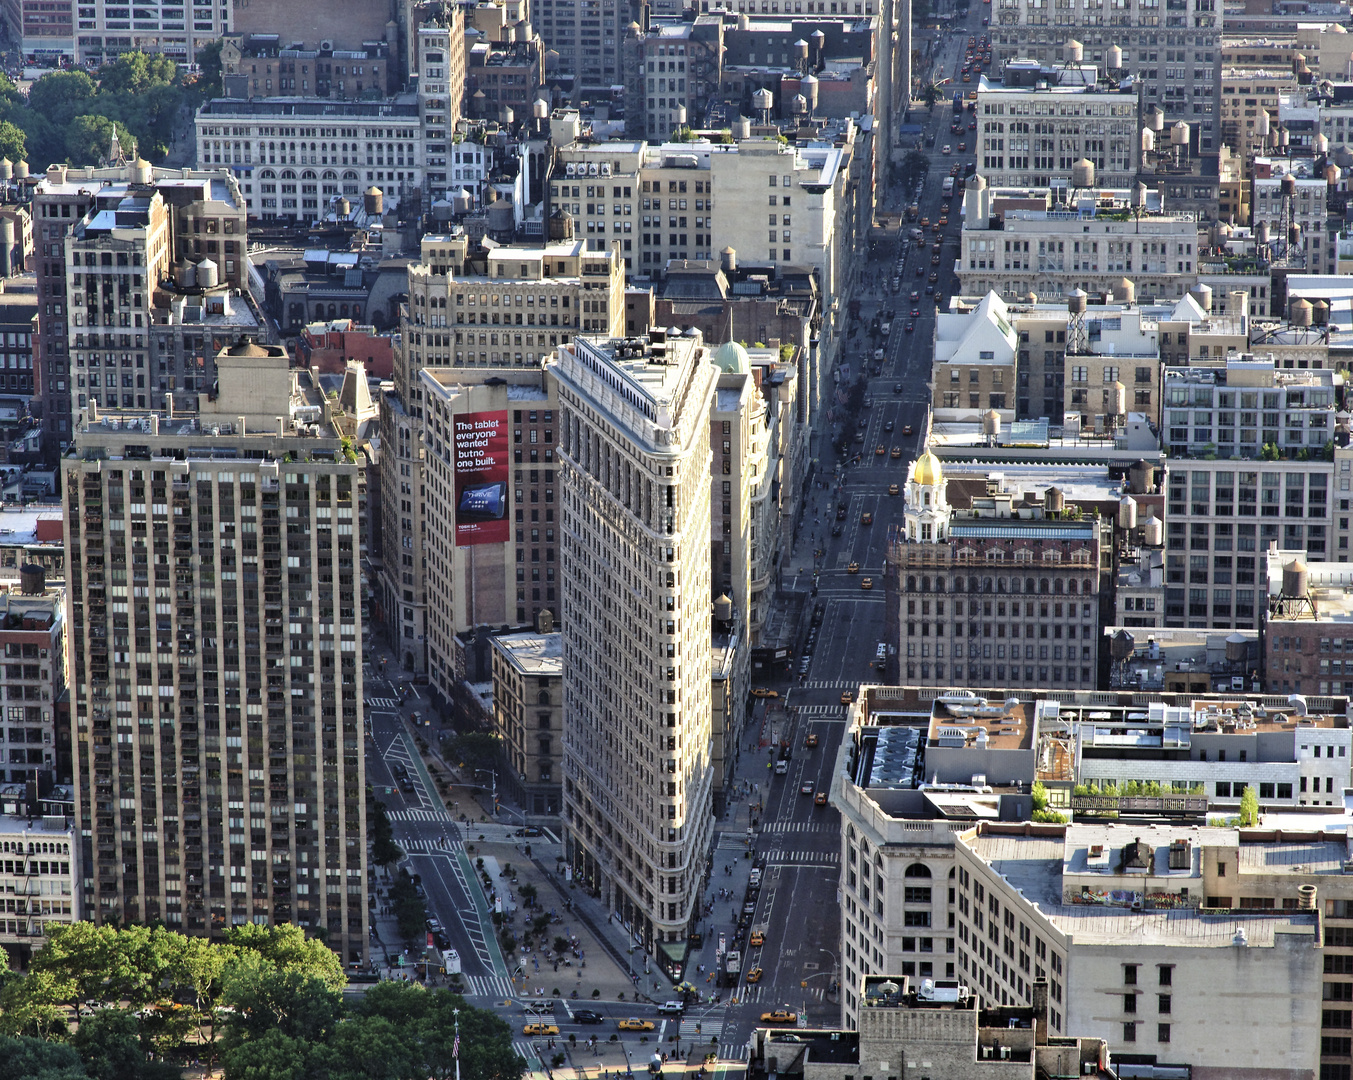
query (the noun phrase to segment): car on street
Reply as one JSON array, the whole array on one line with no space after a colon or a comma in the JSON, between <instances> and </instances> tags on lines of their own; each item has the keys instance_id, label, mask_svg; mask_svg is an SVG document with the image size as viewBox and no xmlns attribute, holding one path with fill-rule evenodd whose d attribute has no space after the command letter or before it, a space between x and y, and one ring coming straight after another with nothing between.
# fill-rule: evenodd
<instances>
[{"instance_id":1,"label":"car on street","mask_svg":"<svg viewBox=\"0 0 1353 1080\"><path fill-rule=\"evenodd\" d=\"M902 430L902 434L905 436L911 436L913 433L913 426L910 424L905 424Z\"/></svg>"},{"instance_id":2,"label":"car on street","mask_svg":"<svg viewBox=\"0 0 1353 1080\"><path fill-rule=\"evenodd\" d=\"M935 291L935 285L932 283L927 285L925 290L927 295L933 295Z\"/></svg>"},{"instance_id":3,"label":"car on street","mask_svg":"<svg viewBox=\"0 0 1353 1080\"><path fill-rule=\"evenodd\" d=\"M762 967L752 967L747 973L746 978L747 983L752 984L760 983L763 973Z\"/></svg>"},{"instance_id":4,"label":"car on street","mask_svg":"<svg viewBox=\"0 0 1353 1080\"><path fill-rule=\"evenodd\" d=\"M882 444L878 444L875 451L875 456L883 456L886 452L886 447Z\"/></svg>"},{"instance_id":5,"label":"car on street","mask_svg":"<svg viewBox=\"0 0 1353 1080\"><path fill-rule=\"evenodd\" d=\"M858 562L853 561L847 565L847 574L855 574L859 572L860 566Z\"/></svg>"},{"instance_id":6,"label":"car on street","mask_svg":"<svg viewBox=\"0 0 1353 1080\"><path fill-rule=\"evenodd\" d=\"M910 300L914 302L919 301L920 297L920 294L918 290L912 290L910 294Z\"/></svg>"},{"instance_id":7,"label":"car on street","mask_svg":"<svg viewBox=\"0 0 1353 1080\"><path fill-rule=\"evenodd\" d=\"M899 460L902 456L902 452L900 446L894 446L891 451L890 455L893 460Z\"/></svg>"},{"instance_id":8,"label":"car on street","mask_svg":"<svg viewBox=\"0 0 1353 1080\"><path fill-rule=\"evenodd\" d=\"M805 746L809 748L814 748L818 746L819 742L819 737L816 733L810 732L805 736Z\"/></svg>"},{"instance_id":9,"label":"car on street","mask_svg":"<svg viewBox=\"0 0 1353 1080\"><path fill-rule=\"evenodd\" d=\"M844 520L847 515L847 510L843 507L839 507L836 513L836 517L838 521Z\"/></svg>"},{"instance_id":10,"label":"car on street","mask_svg":"<svg viewBox=\"0 0 1353 1080\"><path fill-rule=\"evenodd\" d=\"M554 1036L559 1034L559 1029L557 1025L538 1022L524 1024L523 1030L523 1034L529 1036Z\"/></svg>"},{"instance_id":11,"label":"car on street","mask_svg":"<svg viewBox=\"0 0 1353 1080\"><path fill-rule=\"evenodd\" d=\"M763 931L755 931L750 936L750 946L757 947L764 945L765 938Z\"/></svg>"},{"instance_id":12,"label":"car on street","mask_svg":"<svg viewBox=\"0 0 1353 1080\"><path fill-rule=\"evenodd\" d=\"M812 795L815 787L814 781L810 780L802 782L800 789L800 794Z\"/></svg>"},{"instance_id":13,"label":"car on street","mask_svg":"<svg viewBox=\"0 0 1353 1080\"><path fill-rule=\"evenodd\" d=\"M788 762L784 761L775 762L774 771L775 775L786 775L788 770Z\"/></svg>"},{"instance_id":14,"label":"car on street","mask_svg":"<svg viewBox=\"0 0 1353 1080\"><path fill-rule=\"evenodd\" d=\"M595 1011L584 1009L573 1011L573 1020L582 1024L598 1024L603 1022L604 1017Z\"/></svg>"},{"instance_id":15,"label":"car on street","mask_svg":"<svg viewBox=\"0 0 1353 1080\"><path fill-rule=\"evenodd\" d=\"M839 524L835 524L830 532L833 537L838 537L842 535L843 527Z\"/></svg>"},{"instance_id":16,"label":"car on street","mask_svg":"<svg viewBox=\"0 0 1353 1080\"><path fill-rule=\"evenodd\" d=\"M897 496L899 493L899 486L896 482L889 485L888 494L891 496Z\"/></svg>"},{"instance_id":17,"label":"car on street","mask_svg":"<svg viewBox=\"0 0 1353 1080\"><path fill-rule=\"evenodd\" d=\"M763 1013L760 1018L762 1023L783 1024L791 1024L797 1022L797 1014L786 1006L769 1012Z\"/></svg>"},{"instance_id":18,"label":"car on street","mask_svg":"<svg viewBox=\"0 0 1353 1080\"><path fill-rule=\"evenodd\" d=\"M827 805L827 794L824 790L817 793L814 801L816 806L823 806Z\"/></svg>"},{"instance_id":19,"label":"car on street","mask_svg":"<svg viewBox=\"0 0 1353 1080\"><path fill-rule=\"evenodd\" d=\"M915 319L920 317L920 312L919 308L913 308L911 311L911 318Z\"/></svg>"},{"instance_id":20,"label":"car on street","mask_svg":"<svg viewBox=\"0 0 1353 1080\"><path fill-rule=\"evenodd\" d=\"M764 687L754 687L751 692L751 696L759 698L779 698L778 692L772 689Z\"/></svg>"},{"instance_id":21,"label":"car on street","mask_svg":"<svg viewBox=\"0 0 1353 1080\"><path fill-rule=\"evenodd\" d=\"M944 144L941 151L942 155L949 155L953 152L950 144ZM965 81L971 81L966 79L965 79Z\"/></svg>"},{"instance_id":22,"label":"car on street","mask_svg":"<svg viewBox=\"0 0 1353 1080\"><path fill-rule=\"evenodd\" d=\"M872 590L873 586L872 578L866 577L861 579L861 589L867 591Z\"/></svg>"},{"instance_id":23,"label":"car on street","mask_svg":"<svg viewBox=\"0 0 1353 1080\"><path fill-rule=\"evenodd\" d=\"M932 284L938 283L938 272L932 271L928 276L928 281Z\"/></svg>"},{"instance_id":24,"label":"car on street","mask_svg":"<svg viewBox=\"0 0 1353 1080\"><path fill-rule=\"evenodd\" d=\"M618 1030L648 1032L654 1030L655 1026L653 1021L631 1017L618 1021Z\"/></svg>"},{"instance_id":25,"label":"car on street","mask_svg":"<svg viewBox=\"0 0 1353 1080\"><path fill-rule=\"evenodd\" d=\"M914 332L915 326L914 322L909 321L905 324L904 329L906 333L910 333Z\"/></svg>"},{"instance_id":26,"label":"car on street","mask_svg":"<svg viewBox=\"0 0 1353 1080\"><path fill-rule=\"evenodd\" d=\"M866 511L861 514L861 525L872 525L873 517L872 512Z\"/></svg>"},{"instance_id":27,"label":"car on street","mask_svg":"<svg viewBox=\"0 0 1353 1080\"><path fill-rule=\"evenodd\" d=\"M893 393L898 395L902 394L903 390L903 386L900 382L893 385Z\"/></svg>"},{"instance_id":28,"label":"car on street","mask_svg":"<svg viewBox=\"0 0 1353 1080\"><path fill-rule=\"evenodd\" d=\"M679 1016L683 1014L685 1007L684 1003L680 1000L668 1000L658 1007L658 1012L662 1015L674 1015Z\"/></svg>"},{"instance_id":29,"label":"car on street","mask_svg":"<svg viewBox=\"0 0 1353 1080\"><path fill-rule=\"evenodd\" d=\"M885 422L884 427L884 432L891 432L894 428L894 422L891 420Z\"/></svg>"},{"instance_id":30,"label":"car on street","mask_svg":"<svg viewBox=\"0 0 1353 1080\"><path fill-rule=\"evenodd\" d=\"M541 837L543 833L540 827L532 826L526 826L526 827L516 830L515 835L521 837Z\"/></svg>"},{"instance_id":31,"label":"car on street","mask_svg":"<svg viewBox=\"0 0 1353 1080\"><path fill-rule=\"evenodd\" d=\"M846 706L854 702L854 693L848 690L841 693L840 698L840 703Z\"/></svg>"}]
</instances>

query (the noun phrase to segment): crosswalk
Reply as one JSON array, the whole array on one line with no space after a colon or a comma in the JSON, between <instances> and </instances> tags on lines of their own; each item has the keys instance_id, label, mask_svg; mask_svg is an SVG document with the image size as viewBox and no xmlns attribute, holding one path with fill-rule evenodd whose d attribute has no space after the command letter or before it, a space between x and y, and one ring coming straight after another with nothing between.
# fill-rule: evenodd
<instances>
[{"instance_id":1,"label":"crosswalk","mask_svg":"<svg viewBox=\"0 0 1353 1080\"><path fill-rule=\"evenodd\" d=\"M839 852L824 852L801 850L786 851L771 849L762 852L768 865L772 866L781 865L811 865L834 866L839 863Z\"/></svg>"},{"instance_id":2,"label":"crosswalk","mask_svg":"<svg viewBox=\"0 0 1353 1080\"><path fill-rule=\"evenodd\" d=\"M800 686L799 689L855 690L859 689L860 681L856 680L810 680Z\"/></svg>"},{"instance_id":3,"label":"crosswalk","mask_svg":"<svg viewBox=\"0 0 1353 1080\"><path fill-rule=\"evenodd\" d=\"M839 828L835 825L819 822L766 822L761 827L761 833L766 834L774 834L796 832L817 833L838 832Z\"/></svg>"},{"instance_id":4,"label":"crosswalk","mask_svg":"<svg viewBox=\"0 0 1353 1080\"><path fill-rule=\"evenodd\" d=\"M500 1000L513 997L517 994L517 990L512 984L511 980L505 976L461 976L462 980L467 984L467 994L471 996L492 997Z\"/></svg>"},{"instance_id":5,"label":"crosswalk","mask_svg":"<svg viewBox=\"0 0 1353 1080\"><path fill-rule=\"evenodd\" d=\"M722 1035L724 1024L723 1016L713 1017L705 1016L703 1017L683 1017L680 1024L680 1037L691 1039L698 1038L706 1042Z\"/></svg>"},{"instance_id":6,"label":"crosswalk","mask_svg":"<svg viewBox=\"0 0 1353 1080\"><path fill-rule=\"evenodd\" d=\"M427 809L401 809L387 811L387 816L391 822L420 821L453 824L456 819L449 812Z\"/></svg>"},{"instance_id":7,"label":"crosswalk","mask_svg":"<svg viewBox=\"0 0 1353 1080\"><path fill-rule=\"evenodd\" d=\"M843 721L846 716L846 708L838 704L828 705L794 706L800 719L817 720L831 719L829 720Z\"/></svg>"},{"instance_id":8,"label":"crosswalk","mask_svg":"<svg viewBox=\"0 0 1353 1080\"><path fill-rule=\"evenodd\" d=\"M365 699L366 706L376 709L396 711L400 708L400 703L399 699L370 697Z\"/></svg>"},{"instance_id":9,"label":"crosswalk","mask_svg":"<svg viewBox=\"0 0 1353 1080\"><path fill-rule=\"evenodd\" d=\"M529 1040L521 1039L517 1039L513 1041L513 1047L516 1053L529 1061L538 1059L536 1051Z\"/></svg>"}]
</instances>

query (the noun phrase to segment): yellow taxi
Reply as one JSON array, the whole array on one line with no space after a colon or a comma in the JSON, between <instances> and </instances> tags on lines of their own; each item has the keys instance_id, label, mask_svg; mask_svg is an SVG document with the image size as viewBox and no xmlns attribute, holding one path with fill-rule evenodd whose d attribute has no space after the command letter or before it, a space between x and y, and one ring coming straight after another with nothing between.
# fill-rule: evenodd
<instances>
[{"instance_id":1,"label":"yellow taxi","mask_svg":"<svg viewBox=\"0 0 1353 1080\"><path fill-rule=\"evenodd\" d=\"M761 967L752 967L747 973L746 978L747 984L754 984L759 982L763 976L763 971Z\"/></svg>"},{"instance_id":2,"label":"yellow taxi","mask_svg":"<svg viewBox=\"0 0 1353 1080\"><path fill-rule=\"evenodd\" d=\"M872 590L873 586L872 578L866 577L861 579L861 589L867 591Z\"/></svg>"},{"instance_id":3,"label":"yellow taxi","mask_svg":"<svg viewBox=\"0 0 1353 1080\"><path fill-rule=\"evenodd\" d=\"M902 458L902 451L899 445L891 448L891 458L895 460Z\"/></svg>"},{"instance_id":4,"label":"yellow taxi","mask_svg":"<svg viewBox=\"0 0 1353 1080\"><path fill-rule=\"evenodd\" d=\"M827 805L828 799L826 791L819 791L815 797L815 806L823 806Z\"/></svg>"},{"instance_id":5,"label":"yellow taxi","mask_svg":"<svg viewBox=\"0 0 1353 1080\"><path fill-rule=\"evenodd\" d=\"M750 945L755 947L764 945L765 938L764 933L760 931L756 931L751 934L750 939Z\"/></svg>"},{"instance_id":6,"label":"yellow taxi","mask_svg":"<svg viewBox=\"0 0 1353 1080\"><path fill-rule=\"evenodd\" d=\"M623 1031L635 1031L646 1032L653 1031L655 1026L652 1021L632 1017L618 1021L618 1028Z\"/></svg>"},{"instance_id":7,"label":"yellow taxi","mask_svg":"<svg viewBox=\"0 0 1353 1080\"><path fill-rule=\"evenodd\" d=\"M764 687L756 687L751 690L751 696L758 698L778 698L779 694L776 690Z\"/></svg>"},{"instance_id":8,"label":"yellow taxi","mask_svg":"<svg viewBox=\"0 0 1353 1080\"><path fill-rule=\"evenodd\" d=\"M899 486L896 482L889 485L888 492L889 496L895 496L899 495Z\"/></svg>"},{"instance_id":9,"label":"yellow taxi","mask_svg":"<svg viewBox=\"0 0 1353 1080\"><path fill-rule=\"evenodd\" d=\"M861 524L866 526L872 524L873 517L872 512L864 511L861 516Z\"/></svg>"},{"instance_id":10,"label":"yellow taxi","mask_svg":"<svg viewBox=\"0 0 1353 1080\"><path fill-rule=\"evenodd\" d=\"M856 574L860 571L860 566L858 562L851 562L847 567L847 574Z\"/></svg>"},{"instance_id":11,"label":"yellow taxi","mask_svg":"<svg viewBox=\"0 0 1353 1080\"><path fill-rule=\"evenodd\" d=\"M805 736L805 748L816 748L819 744L819 737L816 733L810 732Z\"/></svg>"},{"instance_id":12,"label":"yellow taxi","mask_svg":"<svg viewBox=\"0 0 1353 1080\"><path fill-rule=\"evenodd\" d=\"M775 1024L789 1024L796 1023L797 1019L797 1014L793 1011L785 1008L775 1010L761 1014L761 1022Z\"/></svg>"},{"instance_id":13,"label":"yellow taxi","mask_svg":"<svg viewBox=\"0 0 1353 1080\"><path fill-rule=\"evenodd\" d=\"M548 1023L538 1022L524 1024L523 1032L526 1036L554 1036L559 1034L559 1029L557 1025Z\"/></svg>"},{"instance_id":14,"label":"yellow taxi","mask_svg":"<svg viewBox=\"0 0 1353 1080\"><path fill-rule=\"evenodd\" d=\"M840 704L847 705L853 703L854 699L854 693L848 690L841 693L840 698Z\"/></svg>"},{"instance_id":15,"label":"yellow taxi","mask_svg":"<svg viewBox=\"0 0 1353 1080\"><path fill-rule=\"evenodd\" d=\"M878 444L875 451L876 456L883 456L887 451L883 444Z\"/></svg>"}]
</instances>

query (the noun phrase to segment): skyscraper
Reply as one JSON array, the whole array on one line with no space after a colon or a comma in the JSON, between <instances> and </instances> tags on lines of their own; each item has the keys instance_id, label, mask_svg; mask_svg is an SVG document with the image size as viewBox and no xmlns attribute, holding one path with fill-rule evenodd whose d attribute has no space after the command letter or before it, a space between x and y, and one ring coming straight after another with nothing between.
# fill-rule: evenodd
<instances>
[{"instance_id":1,"label":"skyscraper","mask_svg":"<svg viewBox=\"0 0 1353 1080\"><path fill-rule=\"evenodd\" d=\"M697 907L712 823L711 706L710 452L709 417L718 374L698 333L670 338L660 329L643 338L574 338L548 365L558 383L563 500L561 538L564 663L564 792L567 855L575 875L605 903L670 976L678 972Z\"/></svg>"},{"instance_id":2,"label":"skyscraper","mask_svg":"<svg viewBox=\"0 0 1353 1080\"><path fill-rule=\"evenodd\" d=\"M102 412L92 404L77 427L74 453L63 460L69 580L77 823L81 831L84 911L97 922L163 922L186 933L219 937L230 925L293 923L320 932L345 961L362 961L367 949L361 643L361 591L356 547L365 498L360 461L331 431L331 404L305 371L288 372L285 351L241 342L218 357L219 390L196 419L167 412Z\"/></svg>"}]
</instances>

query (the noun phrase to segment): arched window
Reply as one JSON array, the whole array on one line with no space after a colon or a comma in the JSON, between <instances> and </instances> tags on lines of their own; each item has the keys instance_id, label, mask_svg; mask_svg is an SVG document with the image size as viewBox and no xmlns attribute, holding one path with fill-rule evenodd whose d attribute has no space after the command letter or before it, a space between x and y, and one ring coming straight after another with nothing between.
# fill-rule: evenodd
<instances>
[{"instance_id":1,"label":"arched window","mask_svg":"<svg viewBox=\"0 0 1353 1080\"><path fill-rule=\"evenodd\" d=\"M541 690L538 695L538 703L542 705L549 705L551 702L551 696L549 690Z\"/></svg>"},{"instance_id":2,"label":"arched window","mask_svg":"<svg viewBox=\"0 0 1353 1080\"><path fill-rule=\"evenodd\" d=\"M1045 578L1041 578L1039 582L1039 592L1046 595L1049 591L1049 579Z\"/></svg>"},{"instance_id":3,"label":"arched window","mask_svg":"<svg viewBox=\"0 0 1353 1080\"><path fill-rule=\"evenodd\" d=\"M906 587L909 592L916 590L916 579L914 575L908 575L907 580Z\"/></svg>"},{"instance_id":4,"label":"arched window","mask_svg":"<svg viewBox=\"0 0 1353 1080\"><path fill-rule=\"evenodd\" d=\"M923 864L919 863L915 863L908 866L904 873L904 878L923 878L928 879L932 876L929 868Z\"/></svg>"}]
</instances>

